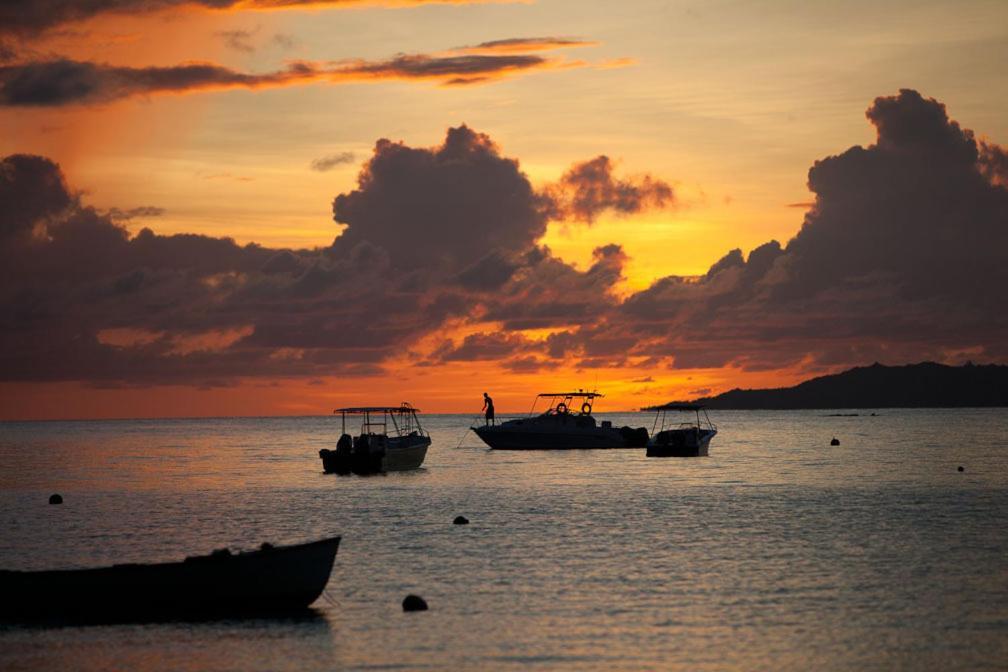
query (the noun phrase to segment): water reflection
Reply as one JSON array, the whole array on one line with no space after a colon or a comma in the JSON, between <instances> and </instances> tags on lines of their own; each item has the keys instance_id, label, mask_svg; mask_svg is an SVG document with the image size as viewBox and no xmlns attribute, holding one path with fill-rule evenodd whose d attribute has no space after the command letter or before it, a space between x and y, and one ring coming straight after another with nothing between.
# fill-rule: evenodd
<instances>
[{"instance_id":1,"label":"water reflection","mask_svg":"<svg viewBox=\"0 0 1008 672\"><path fill-rule=\"evenodd\" d=\"M437 417L426 422L434 441L422 471L364 478L323 476L317 450L334 444L339 432L328 418L124 423L11 423L0 425L1 568L33 569L176 560L224 546L252 549L264 541L281 544L344 534L327 592L335 601L314 604L323 620L136 624L95 627L0 628L0 668L319 670L392 666L448 668L723 669L980 668L1008 658L1008 573L1004 572L1008 515L1008 411L887 411L880 416L830 417L813 413L718 413L719 431L706 460L647 459L642 451L490 452L471 435L456 449L466 417ZM407 592L424 596L431 611L404 615L399 604ZM636 416L605 415L616 424L641 425ZM66 498L61 507L45 504L55 490ZM460 513L471 520L465 527L451 524Z\"/></svg>"}]
</instances>

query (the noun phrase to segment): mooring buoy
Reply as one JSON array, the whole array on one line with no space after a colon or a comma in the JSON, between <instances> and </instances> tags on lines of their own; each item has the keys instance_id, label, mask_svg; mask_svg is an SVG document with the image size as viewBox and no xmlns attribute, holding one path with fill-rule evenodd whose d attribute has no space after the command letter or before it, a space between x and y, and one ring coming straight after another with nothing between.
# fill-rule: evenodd
<instances>
[{"instance_id":1,"label":"mooring buoy","mask_svg":"<svg viewBox=\"0 0 1008 672\"><path fill-rule=\"evenodd\" d=\"M840 446L840 442L837 438L833 437L830 443L831 446Z\"/></svg>"},{"instance_id":2,"label":"mooring buoy","mask_svg":"<svg viewBox=\"0 0 1008 672\"><path fill-rule=\"evenodd\" d=\"M465 525L469 524L469 520L465 517L460 515L453 520L453 525Z\"/></svg>"},{"instance_id":3,"label":"mooring buoy","mask_svg":"<svg viewBox=\"0 0 1008 672\"><path fill-rule=\"evenodd\" d=\"M422 597L414 594L409 594L403 599L402 606L404 612L421 611L428 610L428 605Z\"/></svg>"},{"instance_id":4,"label":"mooring buoy","mask_svg":"<svg viewBox=\"0 0 1008 672\"><path fill-rule=\"evenodd\" d=\"M63 497L59 494L52 494L48 501L50 505L61 504L63 503Z\"/></svg>"}]
</instances>

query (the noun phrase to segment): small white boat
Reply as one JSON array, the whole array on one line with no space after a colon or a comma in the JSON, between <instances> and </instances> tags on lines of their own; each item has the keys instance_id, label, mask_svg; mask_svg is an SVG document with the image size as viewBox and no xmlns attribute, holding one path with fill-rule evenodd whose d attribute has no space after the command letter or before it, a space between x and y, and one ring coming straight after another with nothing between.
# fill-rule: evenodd
<instances>
[{"instance_id":1,"label":"small white boat","mask_svg":"<svg viewBox=\"0 0 1008 672\"><path fill-rule=\"evenodd\" d=\"M431 440L428 433L421 426L417 415L418 410L405 401L398 406L350 407L333 410L342 415L342 433L337 443L336 450L323 449L318 452L325 472L345 475L350 473L365 474L418 469L423 462ZM359 435L353 437L347 433L347 416L361 418Z\"/></svg>"},{"instance_id":2,"label":"small white boat","mask_svg":"<svg viewBox=\"0 0 1008 672\"><path fill-rule=\"evenodd\" d=\"M646 411L653 411L657 413L651 436L647 444L647 457L681 457L708 456L709 444L711 440L717 433L717 428L710 420L704 408L700 405L683 403L671 403L642 409ZM668 418L670 412L677 414L695 412L695 421L677 421L676 416ZM703 411L703 421L699 416Z\"/></svg>"},{"instance_id":3,"label":"small white boat","mask_svg":"<svg viewBox=\"0 0 1008 672\"><path fill-rule=\"evenodd\" d=\"M593 402L604 395L596 392L579 392L542 393L537 396L528 417L505 421L498 425L486 425L470 427L487 445L496 450L539 450L621 448L644 447L648 437L646 428L613 427L610 421L597 422L591 414ZM546 410L538 415L534 411L539 401L546 400Z\"/></svg>"}]
</instances>

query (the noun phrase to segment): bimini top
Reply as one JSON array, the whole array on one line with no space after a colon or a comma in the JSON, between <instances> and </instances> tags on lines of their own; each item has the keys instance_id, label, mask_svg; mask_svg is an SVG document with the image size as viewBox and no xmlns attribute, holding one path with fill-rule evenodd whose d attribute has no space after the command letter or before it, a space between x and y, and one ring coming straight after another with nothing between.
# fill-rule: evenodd
<instances>
[{"instance_id":1,"label":"bimini top","mask_svg":"<svg viewBox=\"0 0 1008 672\"><path fill-rule=\"evenodd\" d=\"M378 406L356 407L347 407L334 409L333 413L358 414L380 412L394 413L407 412L420 412L420 410L412 406L406 402L402 402L399 406Z\"/></svg>"},{"instance_id":2,"label":"bimini top","mask_svg":"<svg viewBox=\"0 0 1008 672\"><path fill-rule=\"evenodd\" d=\"M703 405L691 403L672 402L666 404L647 407L640 409L643 411L664 411L669 410L692 411L697 411L705 409Z\"/></svg>"},{"instance_id":3,"label":"bimini top","mask_svg":"<svg viewBox=\"0 0 1008 672\"><path fill-rule=\"evenodd\" d=\"M577 392L544 393L539 393L538 397L572 397L592 399L605 396L601 393L595 392L575 391Z\"/></svg>"}]
</instances>

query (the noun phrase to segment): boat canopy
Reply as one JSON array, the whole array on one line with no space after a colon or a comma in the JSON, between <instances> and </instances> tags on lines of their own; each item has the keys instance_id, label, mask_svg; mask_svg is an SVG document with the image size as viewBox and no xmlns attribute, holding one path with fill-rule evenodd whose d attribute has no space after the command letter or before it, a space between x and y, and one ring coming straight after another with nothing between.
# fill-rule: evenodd
<instances>
[{"instance_id":1,"label":"boat canopy","mask_svg":"<svg viewBox=\"0 0 1008 672\"><path fill-rule=\"evenodd\" d=\"M561 415L580 410L581 415L587 415L591 413L593 401L597 398L604 397L601 392L579 390L575 391L542 393L537 394L529 413L530 418L536 414L536 407L541 399L547 399L546 415L555 414ZM575 400L583 400L581 403ZM581 404L578 410L578 403Z\"/></svg>"},{"instance_id":2,"label":"boat canopy","mask_svg":"<svg viewBox=\"0 0 1008 672\"><path fill-rule=\"evenodd\" d=\"M670 411L691 412L695 413L696 423L691 422L679 423L677 429L688 429L692 428L716 431L716 426L711 422L704 406L697 403L671 402L665 404L642 408L641 411L651 411L656 412L655 420L651 433L652 437L658 432L666 430L666 414ZM703 421L700 416L701 411L703 415ZM675 423L671 427L676 428Z\"/></svg>"},{"instance_id":3,"label":"boat canopy","mask_svg":"<svg viewBox=\"0 0 1008 672\"><path fill-rule=\"evenodd\" d=\"M417 414L420 410L405 402L397 406L376 406L346 407L336 409L332 412L341 414L342 420L342 433L346 434L347 416L363 416L360 433L374 435L388 435L390 422L393 435L404 436L415 432L427 435L421 426Z\"/></svg>"},{"instance_id":4,"label":"boat canopy","mask_svg":"<svg viewBox=\"0 0 1008 672\"><path fill-rule=\"evenodd\" d=\"M402 402L399 406L378 406L356 407L347 407L334 409L333 413L358 414L380 412L396 413L399 412L420 412L420 409L414 407L406 402Z\"/></svg>"},{"instance_id":5,"label":"boat canopy","mask_svg":"<svg viewBox=\"0 0 1008 672\"><path fill-rule=\"evenodd\" d=\"M604 396L603 393L579 391L573 392L563 392L543 393L539 393L537 397L562 397L594 399L595 398Z\"/></svg>"}]
</instances>

